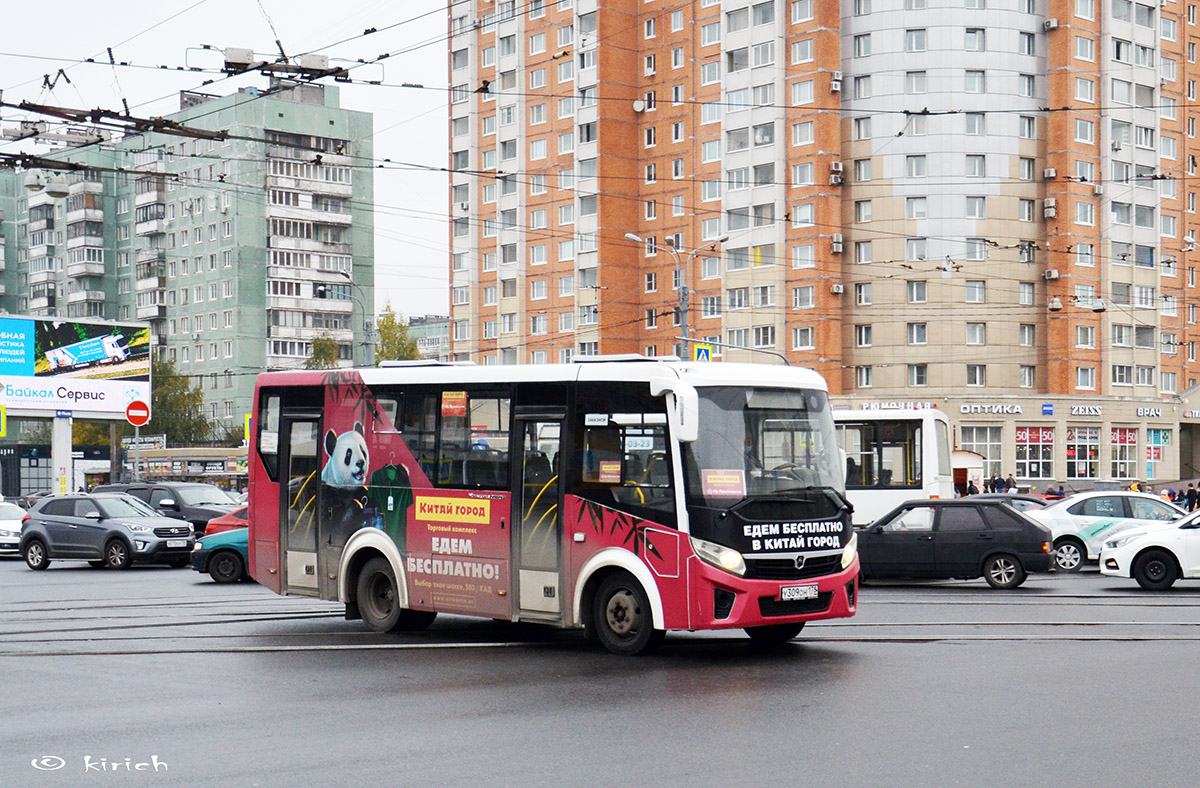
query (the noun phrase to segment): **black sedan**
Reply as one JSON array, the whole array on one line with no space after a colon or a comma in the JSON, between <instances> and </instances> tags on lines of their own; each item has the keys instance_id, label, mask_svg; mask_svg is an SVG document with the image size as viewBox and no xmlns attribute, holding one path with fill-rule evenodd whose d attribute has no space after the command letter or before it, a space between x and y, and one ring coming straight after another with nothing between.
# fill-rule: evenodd
<instances>
[{"instance_id":1,"label":"black sedan","mask_svg":"<svg viewBox=\"0 0 1200 788\"><path fill-rule=\"evenodd\" d=\"M1052 571L1053 553L1050 530L1003 503L978 501L972 496L966 499L915 501L907 502L872 524L857 530L862 577L867 580L885 578L952 578L969 579L981 576L994 588L1011 589L1021 585L1029 572Z\"/></svg>"}]
</instances>

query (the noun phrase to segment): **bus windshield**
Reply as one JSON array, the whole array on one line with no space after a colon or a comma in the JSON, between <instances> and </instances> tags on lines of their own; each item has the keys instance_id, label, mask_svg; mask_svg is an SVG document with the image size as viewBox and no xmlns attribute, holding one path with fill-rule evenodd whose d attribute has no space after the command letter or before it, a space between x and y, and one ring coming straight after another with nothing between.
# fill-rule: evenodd
<instances>
[{"instance_id":1,"label":"bus windshield","mask_svg":"<svg viewBox=\"0 0 1200 788\"><path fill-rule=\"evenodd\" d=\"M727 508L750 496L776 494L811 488L831 488L841 493L844 484L833 422L825 395L811 391L733 387L705 387L699 389L699 439L684 446L688 499L710 507Z\"/></svg>"}]
</instances>

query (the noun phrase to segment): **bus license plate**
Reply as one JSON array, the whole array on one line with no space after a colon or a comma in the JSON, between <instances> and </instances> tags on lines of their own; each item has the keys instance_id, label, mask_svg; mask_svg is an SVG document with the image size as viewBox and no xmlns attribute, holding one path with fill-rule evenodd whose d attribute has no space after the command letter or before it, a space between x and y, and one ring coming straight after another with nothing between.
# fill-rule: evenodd
<instances>
[{"instance_id":1,"label":"bus license plate","mask_svg":"<svg viewBox=\"0 0 1200 788\"><path fill-rule=\"evenodd\" d=\"M781 601L794 601L816 599L818 596L818 587L815 583L810 585L786 586L781 586Z\"/></svg>"},{"instance_id":2,"label":"bus license plate","mask_svg":"<svg viewBox=\"0 0 1200 788\"><path fill-rule=\"evenodd\" d=\"M172 540L167 540L166 545L167 548L179 548L186 547L187 541L183 539L176 539Z\"/></svg>"}]
</instances>

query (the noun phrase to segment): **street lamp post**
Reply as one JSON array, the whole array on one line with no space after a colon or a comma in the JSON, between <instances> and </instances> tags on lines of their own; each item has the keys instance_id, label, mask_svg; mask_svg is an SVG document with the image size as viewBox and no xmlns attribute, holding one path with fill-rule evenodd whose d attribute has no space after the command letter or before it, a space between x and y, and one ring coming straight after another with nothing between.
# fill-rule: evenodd
<instances>
[{"instance_id":1,"label":"street lamp post","mask_svg":"<svg viewBox=\"0 0 1200 788\"><path fill-rule=\"evenodd\" d=\"M729 239L729 234L724 234L713 240L696 247L686 253L685 257L681 258L679 250L675 248L673 235L667 237L667 249L673 259L678 280L679 304L681 335L684 340L683 356L687 356L688 350L687 345L690 341L689 320L689 310L690 292L688 284L688 274L693 258L702 250L715 250L718 245L723 243ZM626 239L644 245L644 238L630 232L625 234Z\"/></svg>"},{"instance_id":2,"label":"street lamp post","mask_svg":"<svg viewBox=\"0 0 1200 788\"><path fill-rule=\"evenodd\" d=\"M368 311L364 302L351 293L351 299L358 303L363 313L363 329L366 348L365 351L365 361L367 366L374 366L374 354L373 331L371 316ZM362 290L361 286L356 283L348 272L340 269L337 272L346 279L351 288L357 287Z\"/></svg>"},{"instance_id":3,"label":"street lamp post","mask_svg":"<svg viewBox=\"0 0 1200 788\"><path fill-rule=\"evenodd\" d=\"M363 329L366 349L365 354L365 360L366 366L374 366L374 349L371 317L365 303L351 292L349 295L351 300L359 306L363 314ZM348 286L352 288L357 287L361 290L361 286L354 282L350 275L344 271L337 271L348 280ZM318 292L330 293L329 286L322 284L317 287ZM353 321L353 313L350 320Z\"/></svg>"}]
</instances>

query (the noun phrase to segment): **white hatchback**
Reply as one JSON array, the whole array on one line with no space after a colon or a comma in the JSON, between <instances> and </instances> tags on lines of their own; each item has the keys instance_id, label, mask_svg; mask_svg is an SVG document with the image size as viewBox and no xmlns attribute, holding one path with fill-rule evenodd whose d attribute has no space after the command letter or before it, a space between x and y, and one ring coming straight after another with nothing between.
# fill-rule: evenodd
<instances>
[{"instance_id":1,"label":"white hatchback","mask_svg":"<svg viewBox=\"0 0 1200 788\"><path fill-rule=\"evenodd\" d=\"M1200 578L1200 512L1193 513L1177 523L1161 523L1152 528L1127 530L1105 540L1100 557L1100 572L1105 575L1135 579L1142 588L1149 590L1166 590L1179 578Z\"/></svg>"},{"instance_id":2,"label":"white hatchback","mask_svg":"<svg viewBox=\"0 0 1200 788\"><path fill-rule=\"evenodd\" d=\"M1040 509L1028 511L1027 515L1050 528L1056 553L1055 567L1058 571L1078 572L1086 560L1098 560L1104 542L1118 533L1134 528L1149 528L1176 520L1186 515L1183 510L1155 495L1130 491L1093 491L1078 493Z\"/></svg>"}]
</instances>

